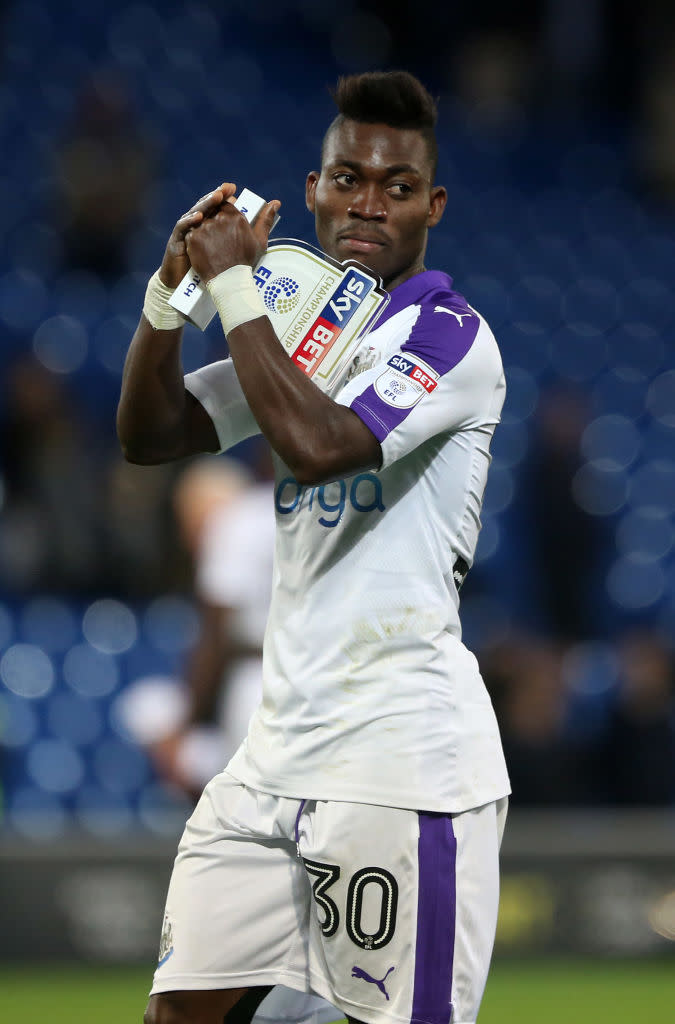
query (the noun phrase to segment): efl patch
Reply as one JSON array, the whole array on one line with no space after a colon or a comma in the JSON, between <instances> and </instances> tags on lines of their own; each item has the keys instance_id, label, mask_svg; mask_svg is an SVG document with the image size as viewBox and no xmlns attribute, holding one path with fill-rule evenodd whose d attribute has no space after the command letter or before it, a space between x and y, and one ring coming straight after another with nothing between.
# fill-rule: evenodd
<instances>
[{"instance_id":1,"label":"efl patch","mask_svg":"<svg viewBox=\"0 0 675 1024\"><path fill-rule=\"evenodd\" d=\"M438 383L439 375L416 357L414 361L403 354L399 353L389 359L386 370L377 378L374 385L376 393L386 403L397 408L412 408L426 394L433 392Z\"/></svg>"}]
</instances>

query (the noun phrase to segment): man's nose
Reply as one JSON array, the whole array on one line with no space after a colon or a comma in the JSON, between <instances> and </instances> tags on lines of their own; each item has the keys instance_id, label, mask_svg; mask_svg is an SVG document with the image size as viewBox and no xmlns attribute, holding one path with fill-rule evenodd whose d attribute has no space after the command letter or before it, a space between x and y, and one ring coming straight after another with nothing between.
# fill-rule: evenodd
<instances>
[{"instance_id":1,"label":"man's nose","mask_svg":"<svg viewBox=\"0 0 675 1024\"><path fill-rule=\"evenodd\" d=\"M381 191L377 186L363 184L351 195L348 211L352 217L371 220L386 220L387 213L383 195Z\"/></svg>"}]
</instances>

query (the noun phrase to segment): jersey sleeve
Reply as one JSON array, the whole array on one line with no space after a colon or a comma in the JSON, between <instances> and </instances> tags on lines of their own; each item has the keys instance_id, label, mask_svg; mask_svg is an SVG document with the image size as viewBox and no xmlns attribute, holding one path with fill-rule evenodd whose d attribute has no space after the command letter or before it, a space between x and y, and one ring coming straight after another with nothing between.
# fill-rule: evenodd
<instances>
[{"instance_id":1,"label":"jersey sleeve","mask_svg":"<svg viewBox=\"0 0 675 1024\"><path fill-rule=\"evenodd\" d=\"M202 405L213 421L219 439L221 451L225 451L239 442L260 432L260 429L248 405L236 374L232 359L226 359L205 366L184 376L184 386Z\"/></svg>"},{"instance_id":2,"label":"jersey sleeve","mask_svg":"<svg viewBox=\"0 0 675 1024\"><path fill-rule=\"evenodd\" d=\"M371 430L380 443L383 457L381 468L385 468L434 436L488 425L492 427L498 422L505 393L503 369L497 345L489 327L480 315L466 305L450 308L450 300L447 305L432 302L422 306L406 340L386 358L348 383L336 400L352 409Z\"/></svg>"}]
</instances>

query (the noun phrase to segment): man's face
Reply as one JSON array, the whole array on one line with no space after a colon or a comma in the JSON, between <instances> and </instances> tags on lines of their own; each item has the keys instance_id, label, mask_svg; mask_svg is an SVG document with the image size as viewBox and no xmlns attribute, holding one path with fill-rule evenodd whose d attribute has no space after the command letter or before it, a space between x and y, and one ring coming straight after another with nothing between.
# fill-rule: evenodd
<instances>
[{"instance_id":1,"label":"man's face","mask_svg":"<svg viewBox=\"0 0 675 1024\"><path fill-rule=\"evenodd\" d=\"M441 218L447 198L445 188L432 186L431 177L432 169L424 137L416 130L398 129L382 124L368 124L345 119L333 129L326 140L321 172L310 172L306 184L306 206L315 216L315 227L319 244L326 253L339 260L355 259L379 275L389 290L423 269L428 227L434 226Z\"/></svg>"}]
</instances>

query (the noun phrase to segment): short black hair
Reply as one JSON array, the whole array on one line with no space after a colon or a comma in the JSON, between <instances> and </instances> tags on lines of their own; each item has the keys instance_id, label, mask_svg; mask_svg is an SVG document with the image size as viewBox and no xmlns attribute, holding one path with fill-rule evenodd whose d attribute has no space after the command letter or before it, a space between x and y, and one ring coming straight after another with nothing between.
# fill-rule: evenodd
<instances>
[{"instance_id":1,"label":"short black hair","mask_svg":"<svg viewBox=\"0 0 675 1024\"><path fill-rule=\"evenodd\" d=\"M339 113L329 126L324 136L322 147L322 157L324 152L326 141L332 131L347 119L363 123L378 123L401 129L411 129L419 132L426 142L434 180L438 159L438 146L435 131L437 116L437 104L422 82L411 73L401 70L368 72L340 77L331 94L338 108Z\"/></svg>"}]
</instances>

